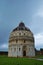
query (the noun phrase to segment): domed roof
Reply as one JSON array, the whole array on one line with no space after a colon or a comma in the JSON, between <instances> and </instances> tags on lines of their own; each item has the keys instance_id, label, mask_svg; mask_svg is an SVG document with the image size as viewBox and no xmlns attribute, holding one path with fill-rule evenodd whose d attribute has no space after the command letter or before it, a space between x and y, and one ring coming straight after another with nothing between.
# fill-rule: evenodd
<instances>
[{"instance_id":1,"label":"domed roof","mask_svg":"<svg viewBox=\"0 0 43 65\"><path fill-rule=\"evenodd\" d=\"M26 39L34 41L34 39L33 34L29 28L27 28L23 22L20 22L18 26L14 29L13 30L10 35L9 40L10 42L12 38L13 40L16 39ZM22 34L21 35L21 33L22 33Z\"/></svg>"},{"instance_id":2,"label":"domed roof","mask_svg":"<svg viewBox=\"0 0 43 65\"><path fill-rule=\"evenodd\" d=\"M26 25L22 22L20 22L19 25L20 27L24 26L23 27Z\"/></svg>"},{"instance_id":3,"label":"domed roof","mask_svg":"<svg viewBox=\"0 0 43 65\"><path fill-rule=\"evenodd\" d=\"M22 21L21 23L20 21L19 26L16 27L13 31L19 30L23 30L30 31L30 29L26 27L24 23Z\"/></svg>"}]
</instances>

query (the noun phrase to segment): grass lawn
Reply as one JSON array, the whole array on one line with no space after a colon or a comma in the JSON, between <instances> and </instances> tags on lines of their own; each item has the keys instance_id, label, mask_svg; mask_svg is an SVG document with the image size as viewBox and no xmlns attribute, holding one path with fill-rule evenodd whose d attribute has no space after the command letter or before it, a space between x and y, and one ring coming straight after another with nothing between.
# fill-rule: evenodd
<instances>
[{"instance_id":1,"label":"grass lawn","mask_svg":"<svg viewBox=\"0 0 43 65\"><path fill-rule=\"evenodd\" d=\"M36 58L38 58L43 59L43 55L37 55Z\"/></svg>"},{"instance_id":2,"label":"grass lawn","mask_svg":"<svg viewBox=\"0 0 43 65\"><path fill-rule=\"evenodd\" d=\"M36 60L27 58L11 58L10 56L10 58L6 56L0 56L0 65L43 65L43 61Z\"/></svg>"}]
</instances>

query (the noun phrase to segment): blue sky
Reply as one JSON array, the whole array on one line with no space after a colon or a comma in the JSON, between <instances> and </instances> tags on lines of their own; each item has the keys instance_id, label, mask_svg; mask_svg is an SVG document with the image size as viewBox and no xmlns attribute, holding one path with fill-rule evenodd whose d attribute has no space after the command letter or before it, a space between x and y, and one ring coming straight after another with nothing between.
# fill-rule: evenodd
<instances>
[{"instance_id":1,"label":"blue sky","mask_svg":"<svg viewBox=\"0 0 43 65\"><path fill-rule=\"evenodd\" d=\"M34 35L35 39L35 48L39 49L42 48L43 48L43 0L0 0L0 51L4 51L8 50L8 41L10 33L17 25L18 27L18 25L22 20L28 28L30 28Z\"/></svg>"}]
</instances>

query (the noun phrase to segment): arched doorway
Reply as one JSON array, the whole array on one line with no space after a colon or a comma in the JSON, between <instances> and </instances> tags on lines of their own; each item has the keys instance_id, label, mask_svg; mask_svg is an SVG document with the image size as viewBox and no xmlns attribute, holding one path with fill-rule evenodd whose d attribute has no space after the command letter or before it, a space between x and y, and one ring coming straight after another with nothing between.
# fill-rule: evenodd
<instances>
[{"instance_id":1,"label":"arched doorway","mask_svg":"<svg viewBox=\"0 0 43 65\"><path fill-rule=\"evenodd\" d=\"M23 46L23 56L26 56L26 46Z\"/></svg>"},{"instance_id":2,"label":"arched doorway","mask_svg":"<svg viewBox=\"0 0 43 65\"><path fill-rule=\"evenodd\" d=\"M23 52L23 56L26 56L26 51L24 50Z\"/></svg>"}]
</instances>

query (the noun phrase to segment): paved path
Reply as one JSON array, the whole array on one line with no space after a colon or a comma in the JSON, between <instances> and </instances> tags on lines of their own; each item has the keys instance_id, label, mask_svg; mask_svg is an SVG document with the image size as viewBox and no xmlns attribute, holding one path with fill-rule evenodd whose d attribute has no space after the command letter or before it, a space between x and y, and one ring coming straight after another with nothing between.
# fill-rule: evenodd
<instances>
[{"instance_id":1,"label":"paved path","mask_svg":"<svg viewBox=\"0 0 43 65\"><path fill-rule=\"evenodd\" d=\"M43 61L43 59L35 58L37 60Z\"/></svg>"},{"instance_id":2,"label":"paved path","mask_svg":"<svg viewBox=\"0 0 43 65\"><path fill-rule=\"evenodd\" d=\"M43 59L37 58L29 58L32 59L43 61Z\"/></svg>"}]
</instances>

